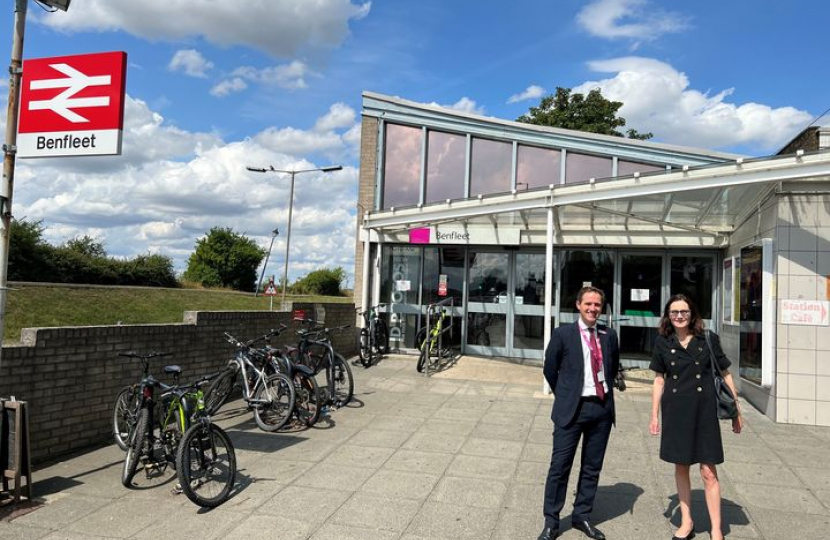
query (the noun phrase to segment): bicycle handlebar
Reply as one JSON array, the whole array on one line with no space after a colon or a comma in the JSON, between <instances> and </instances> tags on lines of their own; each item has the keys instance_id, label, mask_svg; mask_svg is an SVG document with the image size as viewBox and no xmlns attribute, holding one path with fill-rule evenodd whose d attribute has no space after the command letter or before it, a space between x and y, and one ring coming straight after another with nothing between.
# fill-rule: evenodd
<instances>
[{"instance_id":1,"label":"bicycle handlebar","mask_svg":"<svg viewBox=\"0 0 830 540\"><path fill-rule=\"evenodd\" d=\"M158 352L154 351L144 355L138 353L134 351L129 351L127 352L119 352L118 355L122 357L137 358L144 360L148 360L155 357L161 357L173 355L171 352Z\"/></svg>"}]
</instances>

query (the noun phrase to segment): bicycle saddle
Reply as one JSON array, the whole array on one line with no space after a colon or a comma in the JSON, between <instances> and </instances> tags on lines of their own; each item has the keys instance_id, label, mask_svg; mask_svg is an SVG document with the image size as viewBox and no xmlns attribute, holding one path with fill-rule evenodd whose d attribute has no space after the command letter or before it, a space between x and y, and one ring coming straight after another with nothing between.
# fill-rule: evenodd
<instances>
[{"instance_id":1,"label":"bicycle saddle","mask_svg":"<svg viewBox=\"0 0 830 540\"><path fill-rule=\"evenodd\" d=\"M171 375L177 375L181 374L182 370L181 366L175 365L167 365L169 366L165 366L164 370L166 374Z\"/></svg>"}]
</instances>

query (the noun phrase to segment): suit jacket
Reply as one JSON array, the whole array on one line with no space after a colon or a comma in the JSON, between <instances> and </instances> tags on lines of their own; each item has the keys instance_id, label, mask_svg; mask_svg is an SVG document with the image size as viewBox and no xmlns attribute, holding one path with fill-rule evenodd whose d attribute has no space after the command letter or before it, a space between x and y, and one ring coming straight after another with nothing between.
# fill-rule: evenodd
<instances>
[{"instance_id":1,"label":"suit jacket","mask_svg":"<svg viewBox=\"0 0 830 540\"><path fill-rule=\"evenodd\" d=\"M544 375L555 396L551 417L555 425L566 427L575 420L583 388L585 371L583 350L584 342L580 334L578 322L559 326L554 331L545 353ZM613 383L619 369L619 348L616 334L612 329L598 324L598 336L602 352L606 385L609 388L605 398L610 400L613 418L615 422Z\"/></svg>"}]
</instances>

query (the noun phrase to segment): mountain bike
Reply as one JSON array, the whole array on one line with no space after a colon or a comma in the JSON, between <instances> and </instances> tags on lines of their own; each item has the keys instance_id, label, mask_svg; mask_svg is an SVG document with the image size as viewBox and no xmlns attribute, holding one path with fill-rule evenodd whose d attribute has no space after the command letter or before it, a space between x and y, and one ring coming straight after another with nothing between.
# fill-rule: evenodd
<instances>
[{"instance_id":1,"label":"mountain bike","mask_svg":"<svg viewBox=\"0 0 830 540\"><path fill-rule=\"evenodd\" d=\"M298 364L291 360L284 349L270 347L270 339L273 335L277 335L287 328L284 324L279 328L257 339L265 342L262 348L254 352L265 355L266 369L269 373L282 373L293 382L295 395L293 414L297 421L307 427L311 427L316 423L320 416L322 406L321 393L312 369L304 365Z\"/></svg>"},{"instance_id":2,"label":"mountain bike","mask_svg":"<svg viewBox=\"0 0 830 540\"><path fill-rule=\"evenodd\" d=\"M326 403L336 408L344 406L350 402L353 396L354 388L354 379L350 368L344 357L334 350L331 340L331 334L351 327L347 325L334 328L322 328L313 320L307 319L303 321L312 328L298 331L300 341L297 347L286 348L289 357L296 363L309 367L315 375L325 371L327 387L324 399Z\"/></svg>"},{"instance_id":3,"label":"mountain bike","mask_svg":"<svg viewBox=\"0 0 830 540\"><path fill-rule=\"evenodd\" d=\"M366 310L357 310L358 314L363 317L364 323L358 335L358 351L360 361L364 367L368 368L373 364L375 357L379 357L388 352L388 342L389 336L388 329L385 322L379 315L378 310L386 305L384 304L379 304Z\"/></svg>"},{"instance_id":4,"label":"mountain bike","mask_svg":"<svg viewBox=\"0 0 830 540\"><path fill-rule=\"evenodd\" d=\"M452 341L451 336L445 335L452 331L452 319L449 308L440 304L428 305L427 312L427 325L419 330L416 334L416 345L419 350L419 356L416 366L418 373L423 372L425 368L434 367L445 359L453 357Z\"/></svg>"},{"instance_id":5,"label":"mountain bike","mask_svg":"<svg viewBox=\"0 0 830 540\"><path fill-rule=\"evenodd\" d=\"M141 382L131 385L121 390L116 399L113 408L112 428L115 441L120 449L126 451L128 447L128 438L133 428L137 422L142 403ZM134 352L118 353L118 356L141 359L143 364L142 380L147 379L149 372L149 360L157 357L169 356L169 353L152 352L143 356Z\"/></svg>"},{"instance_id":6,"label":"mountain bike","mask_svg":"<svg viewBox=\"0 0 830 540\"><path fill-rule=\"evenodd\" d=\"M215 507L227 499L235 479L236 469L235 451L228 435L218 426L212 424L204 408L202 388L216 375L204 377L193 383L182 385L178 383L182 368L175 365L165 366L164 372L174 377L175 385L168 385L157 380L149 371L149 358L168 355L168 353L153 353L146 355L130 352L119 355L140 359L144 365L144 376L138 386L140 399L137 419L126 437L127 445L121 480L125 487L132 487L140 460L148 480L155 474L163 474L169 464L176 468L180 488L192 502L204 507ZM161 404L158 424L155 419L156 408L155 393L157 389L161 391Z\"/></svg>"},{"instance_id":7,"label":"mountain bike","mask_svg":"<svg viewBox=\"0 0 830 540\"><path fill-rule=\"evenodd\" d=\"M225 337L236 349L235 355L205 393L205 405L208 415L215 415L231 393L238 378L241 382L243 399L249 408L253 410L254 418L258 427L266 432L274 432L283 427L291 417L295 402L294 383L285 375L278 372L269 372L264 355L257 353L250 345L260 338L243 343L228 333L224 333Z\"/></svg>"}]
</instances>

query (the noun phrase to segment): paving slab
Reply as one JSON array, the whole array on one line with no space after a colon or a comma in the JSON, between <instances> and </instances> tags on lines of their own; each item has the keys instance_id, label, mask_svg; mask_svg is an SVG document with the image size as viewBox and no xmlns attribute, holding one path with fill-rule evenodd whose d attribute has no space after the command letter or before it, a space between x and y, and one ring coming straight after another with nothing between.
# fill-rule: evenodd
<instances>
[{"instance_id":1,"label":"paving slab","mask_svg":"<svg viewBox=\"0 0 830 540\"><path fill-rule=\"evenodd\" d=\"M14 513L0 507L0 540L79 540L168 538L219 539L385 540L536 539L543 523L541 506L551 449L551 397L541 393L541 368L466 357L431 377L416 373L414 358L391 355L369 369L355 368L355 402L327 413L313 429L292 428L278 433L261 432L240 402L231 403L215 418L229 433L237 450L238 478L230 499L214 511L199 510L184 496L170 493L177 479L171 468L148 479L139 473L134 490L122 488L119 480L124 454L114 444L39 467L34 472L37 505L18 507ZM726 462L720 466L724 530L731 539L778 540L825 538L830 525L830 427L778 425L747 406L745 432L737 436L722 422ZM644 384L617 396L617 424L612 433L592 518L610 540L669 539L680 522L673 466L659 459L659 437L649 436L650 388ZM700 473L692 468L692 512L699 538L707 539L709 523ZM577 470L575 465L562 518L562 540L579 540L585 536L569 527Z\"/></svg>"}]
</instances>

